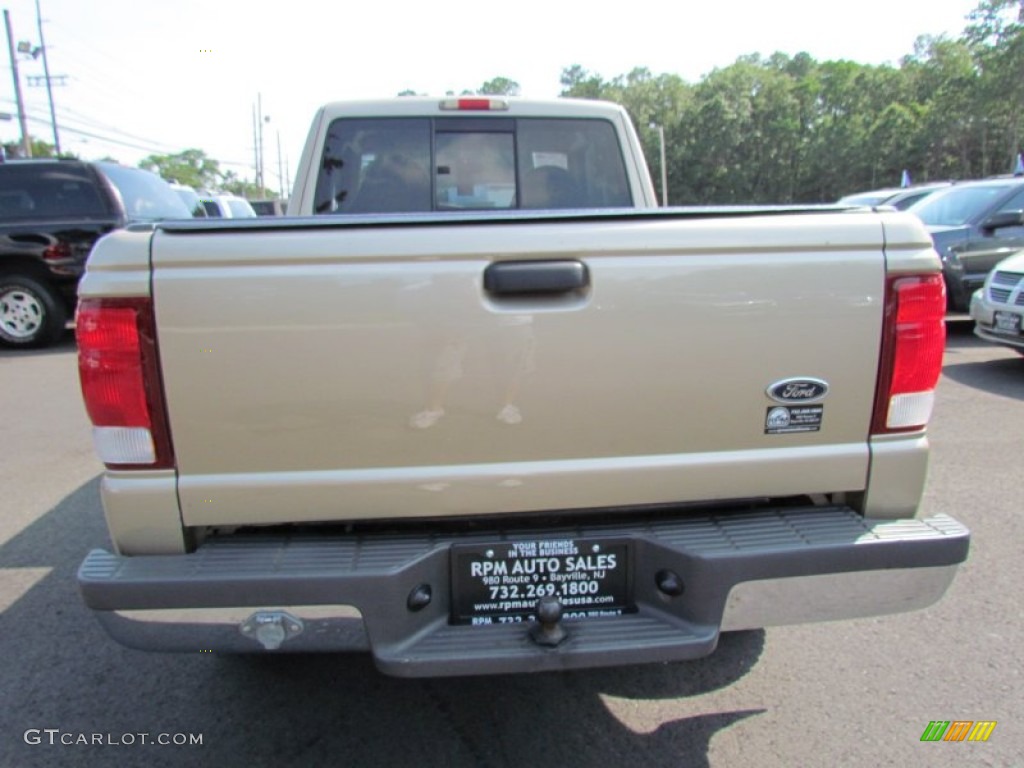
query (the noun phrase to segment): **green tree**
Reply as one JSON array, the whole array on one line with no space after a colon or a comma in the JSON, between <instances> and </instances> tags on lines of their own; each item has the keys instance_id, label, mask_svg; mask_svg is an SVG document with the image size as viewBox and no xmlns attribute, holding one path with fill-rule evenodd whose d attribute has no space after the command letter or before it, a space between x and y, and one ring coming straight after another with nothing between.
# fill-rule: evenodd
<instances>
[{"instance_id":1,"label":"green tree","mask_svg":"<svg viewBox=\"0 0 1024 768\"><path fill-rule=\"evenodd\" d=\"M195 188L213 188L217 186L222 175L217 161L206 156L203 150L192 148L173 154L148 156L139 163L139 167L155 172L165 179Z\"/></svg>"},{"instance_id":2,"label":"green tree","mask_svg":"<svg viewBox=\"0 0 1024 768\"><path fill-rule=\"evenodd\" d=\"M520 87L519 83L506 77L499 76L485 82L480 87L476 92L477 94L516 96L520 95Z\"/></svg>"},{"instance_id":3,"label":"green tree","mask_svg":"<svg viewBox=\"0 0 1024 768\"><path fill-rule=\"evenodd\" d=\"M562 87L561 96L575 98L598 99L608 98L605 93L606 85L600 76L590 72L579 65L573 65L567 68L563 69L560 80Z\"/></svg>"},{"instance_id":4,"label":"green tree","mask_svg":"<svg viewBox=\"0 0 1024 768\"><path fill-rule=\"evenodd\" d=\"M910 160L919 170L917 180L949 178L967 178L988 173L990 146L986 100L983 96L980 72L969 47L964 40L951 40L946 38L922 37L916 41L914 55L904 58L901 68L912 94L911 99L918 111L919 118Z\"/></svg>"},{"instance_id":5,"label":"green tree","mask_svg":"<svg viewBox=\"0 0 1024 768\"><path fill-rule=\"evenodd\" d=\"M32 158L48 158L55 157L55 146L43 140L30 136L29 140L32 151ZM23 157L22 143L19 141L13 141L2 144L7 157L12 158L19 158ZM61 153L60 157L65 158L78 159L78 155L66 151Z\"/></svg>"},{"instance_id":6,"label":"green tree","mask_svg":"<svg viewBox=\"0 0 1024 768\"><path fill-rule=\"evenodd\" d=\"M626 108L638 131L648 166L656 179L661 175L658 125L665 129L669 198L670 204L688 201L693 198L679 193L682 176L679 171L680 163L672 160L679 157L680 148L678 130L692 101L692 89L678 76L669 74L653 75L648 68L638 67L625 74L606 82L600 75L591 72L578 65L573 65L561 71L562 97L609 100L621 104Z\"/></svg>"},{"instance_id":7,"label":"green tree","mask_svg":"<svg viewBox=\"0 0 1024 768\"><path fill-rule=\"evenodd\" d=\"M1003 162L996 161L996 170L1007 170L1020 150L1024 127L1024 15L1024 0L982 0L969 16L970 23L965 30L964 39L971 49L981 74L981 93L988 107L986 127L1001 138Z\"/></svg>"},{"instance_id":8,"label":"green tree","mask_svg":"<svg viewBox=\"0 0 1024 768\"><path fill-rule=\"evenodd\" d=\"M229 171L224 174L217 187L223 191L232 194L251 200L276 199L280 196L276 192L259 186L253 182L239 178L234 172Z\"/></svg>"}]
</instances>

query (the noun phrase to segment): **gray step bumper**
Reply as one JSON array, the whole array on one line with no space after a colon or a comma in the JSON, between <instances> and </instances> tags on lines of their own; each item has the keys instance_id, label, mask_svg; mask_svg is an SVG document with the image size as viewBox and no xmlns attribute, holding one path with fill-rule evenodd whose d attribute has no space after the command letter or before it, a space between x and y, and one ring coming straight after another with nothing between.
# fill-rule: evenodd
<instances>
[{"instance_id":1,"label":"gray step bumper","mask_svg":"<svg viewBox=\"0 0 1024 768\"><path fill-rule=\"evenodd\" d=\"M470 535L288 536L240 535L209 539L194 554L122 557L99 549L89 553L77 576L83 597L115 638L129 646L157 650L261 651L254 634L260 621L279 623L281 651L322 651L370 648L381 671L405 677L534 671L696 658L713 652L720 630L872 615L922 608L940 598L969 549L969 531L949 516L897 521L867 520L845 507L815 507L631 521L626 524L490 532ZM564 622L569 638L555 649L536 645L524 624L471 626L449 625L449 549L452 544L555 538L625 537L634 541L633 588L637 612L621 616ZM657 589L655 575L664 568L676 572L686 587L681 595L669 598ZM408 595L420 585L430 585L432 601L420 610L409 610Z\"/></svg>"}]
</instances>

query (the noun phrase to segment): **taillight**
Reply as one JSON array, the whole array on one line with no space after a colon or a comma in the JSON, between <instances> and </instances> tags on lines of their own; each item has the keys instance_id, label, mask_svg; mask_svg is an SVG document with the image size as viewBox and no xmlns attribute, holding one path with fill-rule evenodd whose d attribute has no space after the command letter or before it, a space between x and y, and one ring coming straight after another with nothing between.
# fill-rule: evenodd
<instances>
[{"instance_id":1,"label":"taillight","mask_svg":"<svg viewBox=\"0 0 1024 768\"><path fill-rule=\"evenodd\" d=\"M126 299L82 299L79 303L76 318L76 334L79 352L79 372L86 410L94 426L93 434L95 447L100 458L110 468L173 468L173 457L159 370L151 299L145 298Z\"/></svg>"},{"instance_id":2,"label":"taillight","mask_svg":"<svg viewBox=\"0 0 1024 768\"><path fill-rule=\"evenodd\" d=\"M69 244L65 242L59 242L49 246L44 249L41 255L44 260L53 262L62 261L73 258L73 253Z\"/></svg>"},{"instance_id":3,"label":"taillight","mask_svg":"<svg viewBox=\"0 0 1024 768\"><path fill-rule=\"evenodd\" d=\"M928 423L934 403L934 391L940 376L945 345L945 317L946 303L944 282L940 274L890 277L887 284L882 349L872 431L875 435L919 430Z\"/></svg>"}]
</instances>

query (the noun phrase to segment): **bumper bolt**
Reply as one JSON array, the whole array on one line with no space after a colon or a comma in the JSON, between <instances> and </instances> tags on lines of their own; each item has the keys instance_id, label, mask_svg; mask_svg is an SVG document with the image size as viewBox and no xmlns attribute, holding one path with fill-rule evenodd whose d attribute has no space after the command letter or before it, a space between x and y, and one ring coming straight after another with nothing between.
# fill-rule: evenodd
<instances>
[{"instance_id":1,"label":"bumper bolt","mask_svg":"<svg viewBox=\"0 0 1024 768\"><path fill-rule=\"evenodd\" d=\"M412 590L409 595L407 601L407 606L408 610L415 612L419 611L428 606L432 599L432 587L428 584L421 584Z\"/></svg>"},{"instance_id":2,"label":"bumper bolt","mask_svg":"<svg viewBox=\"0 0 1024 768\"><path fill-rule=\"evenodd\" d=\"M658 590L664 594L671 597L676 597L682 595L684 591L684 584L681 578L673 571L664 568L657 573L655 579Z\"/></svg>"}]
</instances>

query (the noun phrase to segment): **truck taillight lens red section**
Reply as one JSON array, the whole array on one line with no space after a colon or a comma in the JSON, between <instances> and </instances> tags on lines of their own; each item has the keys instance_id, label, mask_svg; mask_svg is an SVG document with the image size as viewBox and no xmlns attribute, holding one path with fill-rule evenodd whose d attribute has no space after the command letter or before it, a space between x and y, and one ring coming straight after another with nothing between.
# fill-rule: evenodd
<instances>
[{"instance_id":1,"label":"truck taillight lens red section","mask_svg":"<svg viewBox=\"0 0 1024 768\"><path fill-rule=\"evenodd\" d=\"M929 420L934 402L934 391L940 376L945 345L945 322L946 300L944 283L941 274L893 276L887 286L881 360L872 431L876 434L896 433L922 429Z\"/></svg>"},{"instance_id":2,"label":"truck taillight lens red section","mask_svg":"<svg viewBox=\"0 0 1024 768\"><path fill-rule=\"evenodd\" d=\"M174 467L159 370L151 299L146 298L125 299L83 299L79 303L76 319L80 377L86 410L94 426L94 442L99 455L109 468L167 468Z\"/></svg>"}]
</instances>

